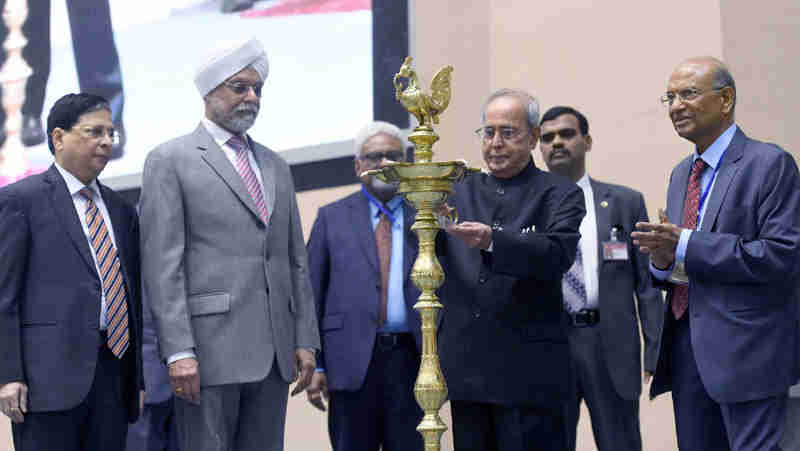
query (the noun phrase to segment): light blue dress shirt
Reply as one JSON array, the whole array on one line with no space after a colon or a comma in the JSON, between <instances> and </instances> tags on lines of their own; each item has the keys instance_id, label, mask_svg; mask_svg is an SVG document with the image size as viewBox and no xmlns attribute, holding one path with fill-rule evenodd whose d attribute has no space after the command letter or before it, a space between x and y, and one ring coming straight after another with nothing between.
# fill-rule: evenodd
<instances>
[{"instance_id":1,"label":"light blue dress shirt","mask_svg":"<svg viewBox=\"0 0 800 451\"><path fill-rule=\"evenodd\" d=\"M387 315L386 322L383 327L379 328L378 332L389 332L394 333L409 332L406 305L404 297L404 276L403 272L404 250L404 219L402 203L403 198L396 196L386 203L386 207L395 219L392 225L392 246L390 262L389 285L387 295ZM377 228L380 217L381 211L375 202L369 201L373 231Z\"/></svg>"},{"instance_id":2,"label":"light blue dress shirt","mask_svg":"<svg viewBox=\"0 0 800 451\"><path fill-rule=\"evenodd\" d=\"M697 230L701 228L704 217L715 182L717 169L721 162L722 157L729 146L738 127L734 124L724 131L700 156L695 149L692 160L693 164L698 158L702 158L709 167L703 173L701 180L701 195L709 191L698 215ZM678 244L676 250L676 263L685 264L685 260L686 252L689 240L693 231L689 229L682 229ZM674 265L666 270L660 270L651 264L650 268L653 275L660 280L665 280L671 275Z\"/></svg>"}]
</instances>

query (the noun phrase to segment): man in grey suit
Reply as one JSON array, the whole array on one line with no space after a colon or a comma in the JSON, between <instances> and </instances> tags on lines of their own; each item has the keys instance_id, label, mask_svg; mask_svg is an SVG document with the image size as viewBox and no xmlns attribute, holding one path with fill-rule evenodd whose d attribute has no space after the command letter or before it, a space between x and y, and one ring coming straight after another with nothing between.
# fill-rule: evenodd
<instances>
[{"instance_id":1,"label":"man in grey suit","mask_svg":"<svg viewBox=\"0 0 800 451\"><path fill-rule=\"evenodd\" d=\"M141 202L142 248L146 296L152 304L162 355L168 364L171 383L177 396L176 409L181 447L188 450L282 450L288 385L293 379L298 381L293 394L301 393L309 384L316 366L315 353L320 347L315 311L299 214L289 166L279 156L244 133L253 125L259 110L261 90L269 69L266 55L260 43L253 39L217 51L198 70L194 81L205 102L205 116L195 131L160 145L148 155L144 169Z\"/></svg>"},{"instance_id":2,"label":"man in grey suit","mask_svg":"<svg viewBox=\"0 0 800 451\"><path fill-rule=\"evenodd\" d=\"M648 268L648 258L631 245L630 234L638 221L647 222L648 217L642 193L623 186L603 183L589 177L586 171L586 153L592 150L592 139L587 118L572 107L557 106L548 110L542 117L540 150L549 171L568 177L583 190L587 213L580 226L581 237L579 244L580 256L564 277L563 286L565 309L569 318L568 337L575 377L575 384L568 410L569 449L575 450L581 399L585 401L590 412L595 442L599 451L614 450L641 451L642 445L639 422L639 401L642 371L639 329L635 296L645 345L644 360L645 379L655 371L660 329L663 318L663 303L661 293L652 286Z\"/></svg>"}]
</instances>

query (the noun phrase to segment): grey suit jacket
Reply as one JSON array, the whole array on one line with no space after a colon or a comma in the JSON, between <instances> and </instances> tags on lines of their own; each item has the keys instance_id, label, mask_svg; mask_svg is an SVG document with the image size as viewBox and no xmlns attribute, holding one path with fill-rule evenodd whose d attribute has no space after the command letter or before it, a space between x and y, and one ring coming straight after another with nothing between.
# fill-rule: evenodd
<instances>
[{"instance_id":1,"label":"grey suit jacket","mask_svg":"<svg viewBox=\"0 0 800 451\"><path fill-rule=\"evenodd\" d=\"M294 378L295 349L299 347L320 347L312 290L307 269L307 260L293 182L288 165L274 152L248 138L264 182L265 200L269 218L267 224L263 222L241 177L205 128L201 124L194 132L162 144L149 154L144 167L141 198L142 260L145 295L151 303L163 358L193 348L198 358L202 386L259 381L268 375L273 361L277 360L281 376L288 382Z\"/></svg>"},{"instance_id":2,"label":"grey suit jacket","mask_svg":"<svg viewBox=\"0 0 800 451\"><path fill-rule=\"evenodd\" d=\"M640 397L642 372L639 330L637 322L637 309L633 302L635 293L645 346L644 355L644 369L655 373L658 354L658 345L664 310L663 298L659 290L652 286L648 265L650 260L634 246L630 237L637 221L648 222L647 212L642 194L627 187L599 182L590 178L594 199L597 230L599 263L598 267L599 301L601 316L599 327L604 360L615 389L620 396L629 400L636 400ZM603 261L602 242L610 240L611 227L621 228L618 239L628 244L629 259L624 261Z\"/></svg>"}]
</instances>

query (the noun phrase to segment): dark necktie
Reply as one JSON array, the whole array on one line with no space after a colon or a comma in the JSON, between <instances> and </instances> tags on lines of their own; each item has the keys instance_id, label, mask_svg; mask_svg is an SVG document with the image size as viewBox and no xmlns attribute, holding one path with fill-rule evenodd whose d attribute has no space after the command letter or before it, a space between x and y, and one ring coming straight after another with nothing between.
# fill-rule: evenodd
<instances>
[{"instance_id":1,"label":"dark necktie","mask_svg":"<svg viewBox=\"0 0 800 451\"><path fill-rule=\"evenodd\" d=\"M93 200L93 192L87 188L82 188L79 193L88 200L85 215L89 233L90 243L94 249L106 299L106 311L107 345L115 356L121 359L129 345L127 295L118 255L106 226L102 215Z\"/></svg>"},{"instance_id":2,"label":"dark necktie","mask_svg":"<svg viewBox=\"0 0 800 451\"><path fill-rule=\"evenodd\" d=\"M267 211L261 188L257 178L250 164L248 156L248 147L245 140L238 135L234 135L227 142L234 150L236 154L236 168L243 180L250 194L263 221L267 223Z\"/></svg>"},{"instance_id":3,"label":"dark necktie","mask_svg":"<svg viewBox=\"0 0 800 451\"><path fill-rule=\"evenodd\" d=\"M693 163L690 174L688 187L683 209L681 227L692 230L696 230L699 212L698 210L701 191L701 180L703 172L708 165L701 158L697 158ZM672 311L676 319L680 319L687 309L689 300L688 295L688 285L679 284L674 286L671 303Z\"/></svg>"},{"instance_id":4,"label":"dark necktie","mask_svg":"<svg viewBox=\"0 0 800 451\"><path fill-rule=\"evenodd\" d=\"M379 263L381 282L379 327L384 325L386 321L387 311L387 301L390 267L392 243L392 225L391 221L386 214L381 214L375 233Z\"/></svg>"}]
</instances>

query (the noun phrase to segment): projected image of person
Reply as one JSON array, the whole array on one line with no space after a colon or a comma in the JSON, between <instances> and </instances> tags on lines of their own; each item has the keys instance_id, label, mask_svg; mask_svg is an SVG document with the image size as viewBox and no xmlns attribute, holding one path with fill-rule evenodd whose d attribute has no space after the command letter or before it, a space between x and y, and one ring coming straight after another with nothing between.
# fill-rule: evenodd
<instances>
[{"instance_id":1,"label":"projected image of person","mask_svg":"<svg viewBox=\"0 0 800 451\"><path fill-rule=\"evenodd\" d=\"M66 5L69 18L76 69L81 91L101 96L108 100L111 108L114 127L120 138L112 147L112 158L119 158L123 154L126 138L122 119L124 98L119 58L114 40L108 0L92 2L73 0L67 0ZM22 143L28 147L40 145L46 140L41 119L47 84L51 67L51 43L50 38L51 0L28 1L28 14L22 30L28 42L23 50L23 56L33 72L26 82L25 101L22 107L23 120L21 134ZM0 107L0 144L6 140L6 113ZM0 42L5 42L9 31L0 20ZM0 64L5 61L5 50L0 48ZM0 11L5 9L6 0L0 0Z\"/></svg>"}]
</instances>

